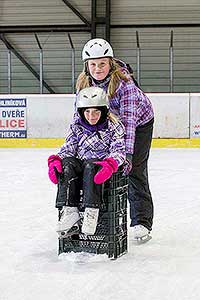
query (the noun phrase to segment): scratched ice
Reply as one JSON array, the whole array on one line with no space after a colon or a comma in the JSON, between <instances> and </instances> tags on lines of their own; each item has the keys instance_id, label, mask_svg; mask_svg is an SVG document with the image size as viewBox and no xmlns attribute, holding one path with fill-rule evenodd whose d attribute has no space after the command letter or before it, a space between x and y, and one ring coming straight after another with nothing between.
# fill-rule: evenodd
<instances>
[{"instance_id":1,"label":"scratched ice","mask_svg":"<svg viewBox=\"0 0 200 300\"><path fill-rule=\"evenodd\" d=\"M131 228L129 232L129 253L114 261L110 261L106 255L92 255L81 253L63 254L57 257L57 236L55 232L55 226L57 218L57 212L54 207L56 188L47 178L47 158L51 153L56 153L57 149L0 149L1 182L0 199L0 228L1 232L0 247L0 259L1 263L0 272L0 300L38 300L42 299L55 300L131 300L135 299L150 300L198 300L200 293L200 278L199 274L200 266L200 233L199 229L200 201L200 149L152 149L149 166L150 183L155 207L154 225L152 234L153 238L149 243L137 246L133 243Z\"/></svg>"}]
</instances>

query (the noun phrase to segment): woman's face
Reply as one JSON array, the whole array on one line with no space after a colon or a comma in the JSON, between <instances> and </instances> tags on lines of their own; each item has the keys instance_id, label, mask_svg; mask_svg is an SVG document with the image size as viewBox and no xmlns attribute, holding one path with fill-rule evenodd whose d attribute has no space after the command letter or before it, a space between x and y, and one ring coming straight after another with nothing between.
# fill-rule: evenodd
<instances>
[{"instance_id":1,"label":"woman's face","mask_svg":"<svg viewBox=\"0 0 200 300\"><path fill-rule=\"evenodd\" d=\"M92 59L88 60L88 64L89 72L92 77L97 80L102 80L109 74L110 68L109 58L98 58L96 59Z\"/></svg>"},{"instance_id":2,"label":"woman's face","mask_svg":"<svg viewBox=\"0 0 200 300\"><path fill-rule=\"evenodd\" d=\"M85 119L87 120L90 125L96 125L99 120L101 116L101 111L95 108L87 108L86 110L85 108L84 115Z\"/></svg>"}]
</instances>

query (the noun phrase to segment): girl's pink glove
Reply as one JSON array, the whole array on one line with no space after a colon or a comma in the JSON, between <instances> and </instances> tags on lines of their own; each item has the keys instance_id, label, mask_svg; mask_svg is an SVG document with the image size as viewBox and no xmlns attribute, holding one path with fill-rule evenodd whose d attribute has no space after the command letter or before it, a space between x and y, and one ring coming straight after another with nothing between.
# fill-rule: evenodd
<instances>
[{"instance_id":1,"label":"girl's pink glove","mask_svg":"<svg viewBox=\"0 0 200 300\"><path fill-rule=\"evenodd\" d=\"M48 159L48 168L49 166L48 174L51 181L55 184L59 183L58 182L57 175L56 176L56 171L60 173L62 173L62 167L61 158L59 156L55 155L51 155Z\"/></svg>"},{"instance_id":2,"label":"girl's pink glove","mask_svg":"<svg viewBox=\"0 0 200 300\"><path fill-rule=\"evenodd\" d=\"M102 166L101 170L97 172L97 173L94 177L94 182L97 184L101 184L103 183L111 177L113 173L117 172L118 168L118 164L116 160L113 158L106 158L102 161L97 162L93 162L98 165Z\"/></svg>"}]
</instances>

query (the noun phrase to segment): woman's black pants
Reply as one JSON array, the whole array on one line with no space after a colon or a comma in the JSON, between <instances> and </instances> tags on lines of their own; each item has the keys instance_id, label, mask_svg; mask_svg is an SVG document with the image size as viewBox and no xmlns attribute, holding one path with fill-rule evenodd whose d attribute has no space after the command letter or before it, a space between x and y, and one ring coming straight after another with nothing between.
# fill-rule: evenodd
<instances>
[{"instance_id":1,"label":"woman's black pants","mask_svg":"<svg viewBox=\"0 0 200 300\"><path fill-rule=\"evenodd\" d=\"M133 158L132 162L133 166L132 170L129 175L129 184L128 197L130 205L130 210L131 226L137 225L139 224L143 225L150 230L152 229L153 217L153 205L151 193L149 188L148 173L148 166L147 166L151 144L152 139L153 125L154 120L152 120L144 125L136 128L136 134L135 141Z\"/></svg>"}]
</instances>

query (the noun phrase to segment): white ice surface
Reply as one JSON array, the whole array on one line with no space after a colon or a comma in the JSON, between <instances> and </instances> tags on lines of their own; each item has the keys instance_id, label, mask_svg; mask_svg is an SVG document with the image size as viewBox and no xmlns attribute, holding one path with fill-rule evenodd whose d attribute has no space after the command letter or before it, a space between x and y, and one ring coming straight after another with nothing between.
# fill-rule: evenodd
<instances>
[{"instance_id":1,"label":"white ice surface","mask_svg":"<svg viewBox=\"0 0 200 300\"><path fill-rule=\"evenodd\" d=\"M132 242L131 228L129 232L129 253L114 261L110 261L105 255L64 254L57 257L57 236L55 232L55 227L57 219L57 211L54 207L56 191L56 187L48 180L47 171L47 157L58 149L0 149L0 248L0 300L96 300L200 300L200 149L152 149L150 157L149 168L150 182L155 208L154 224L152 233L153 239L146 244L137 246Z\"/></svg>"}]
</instances>

